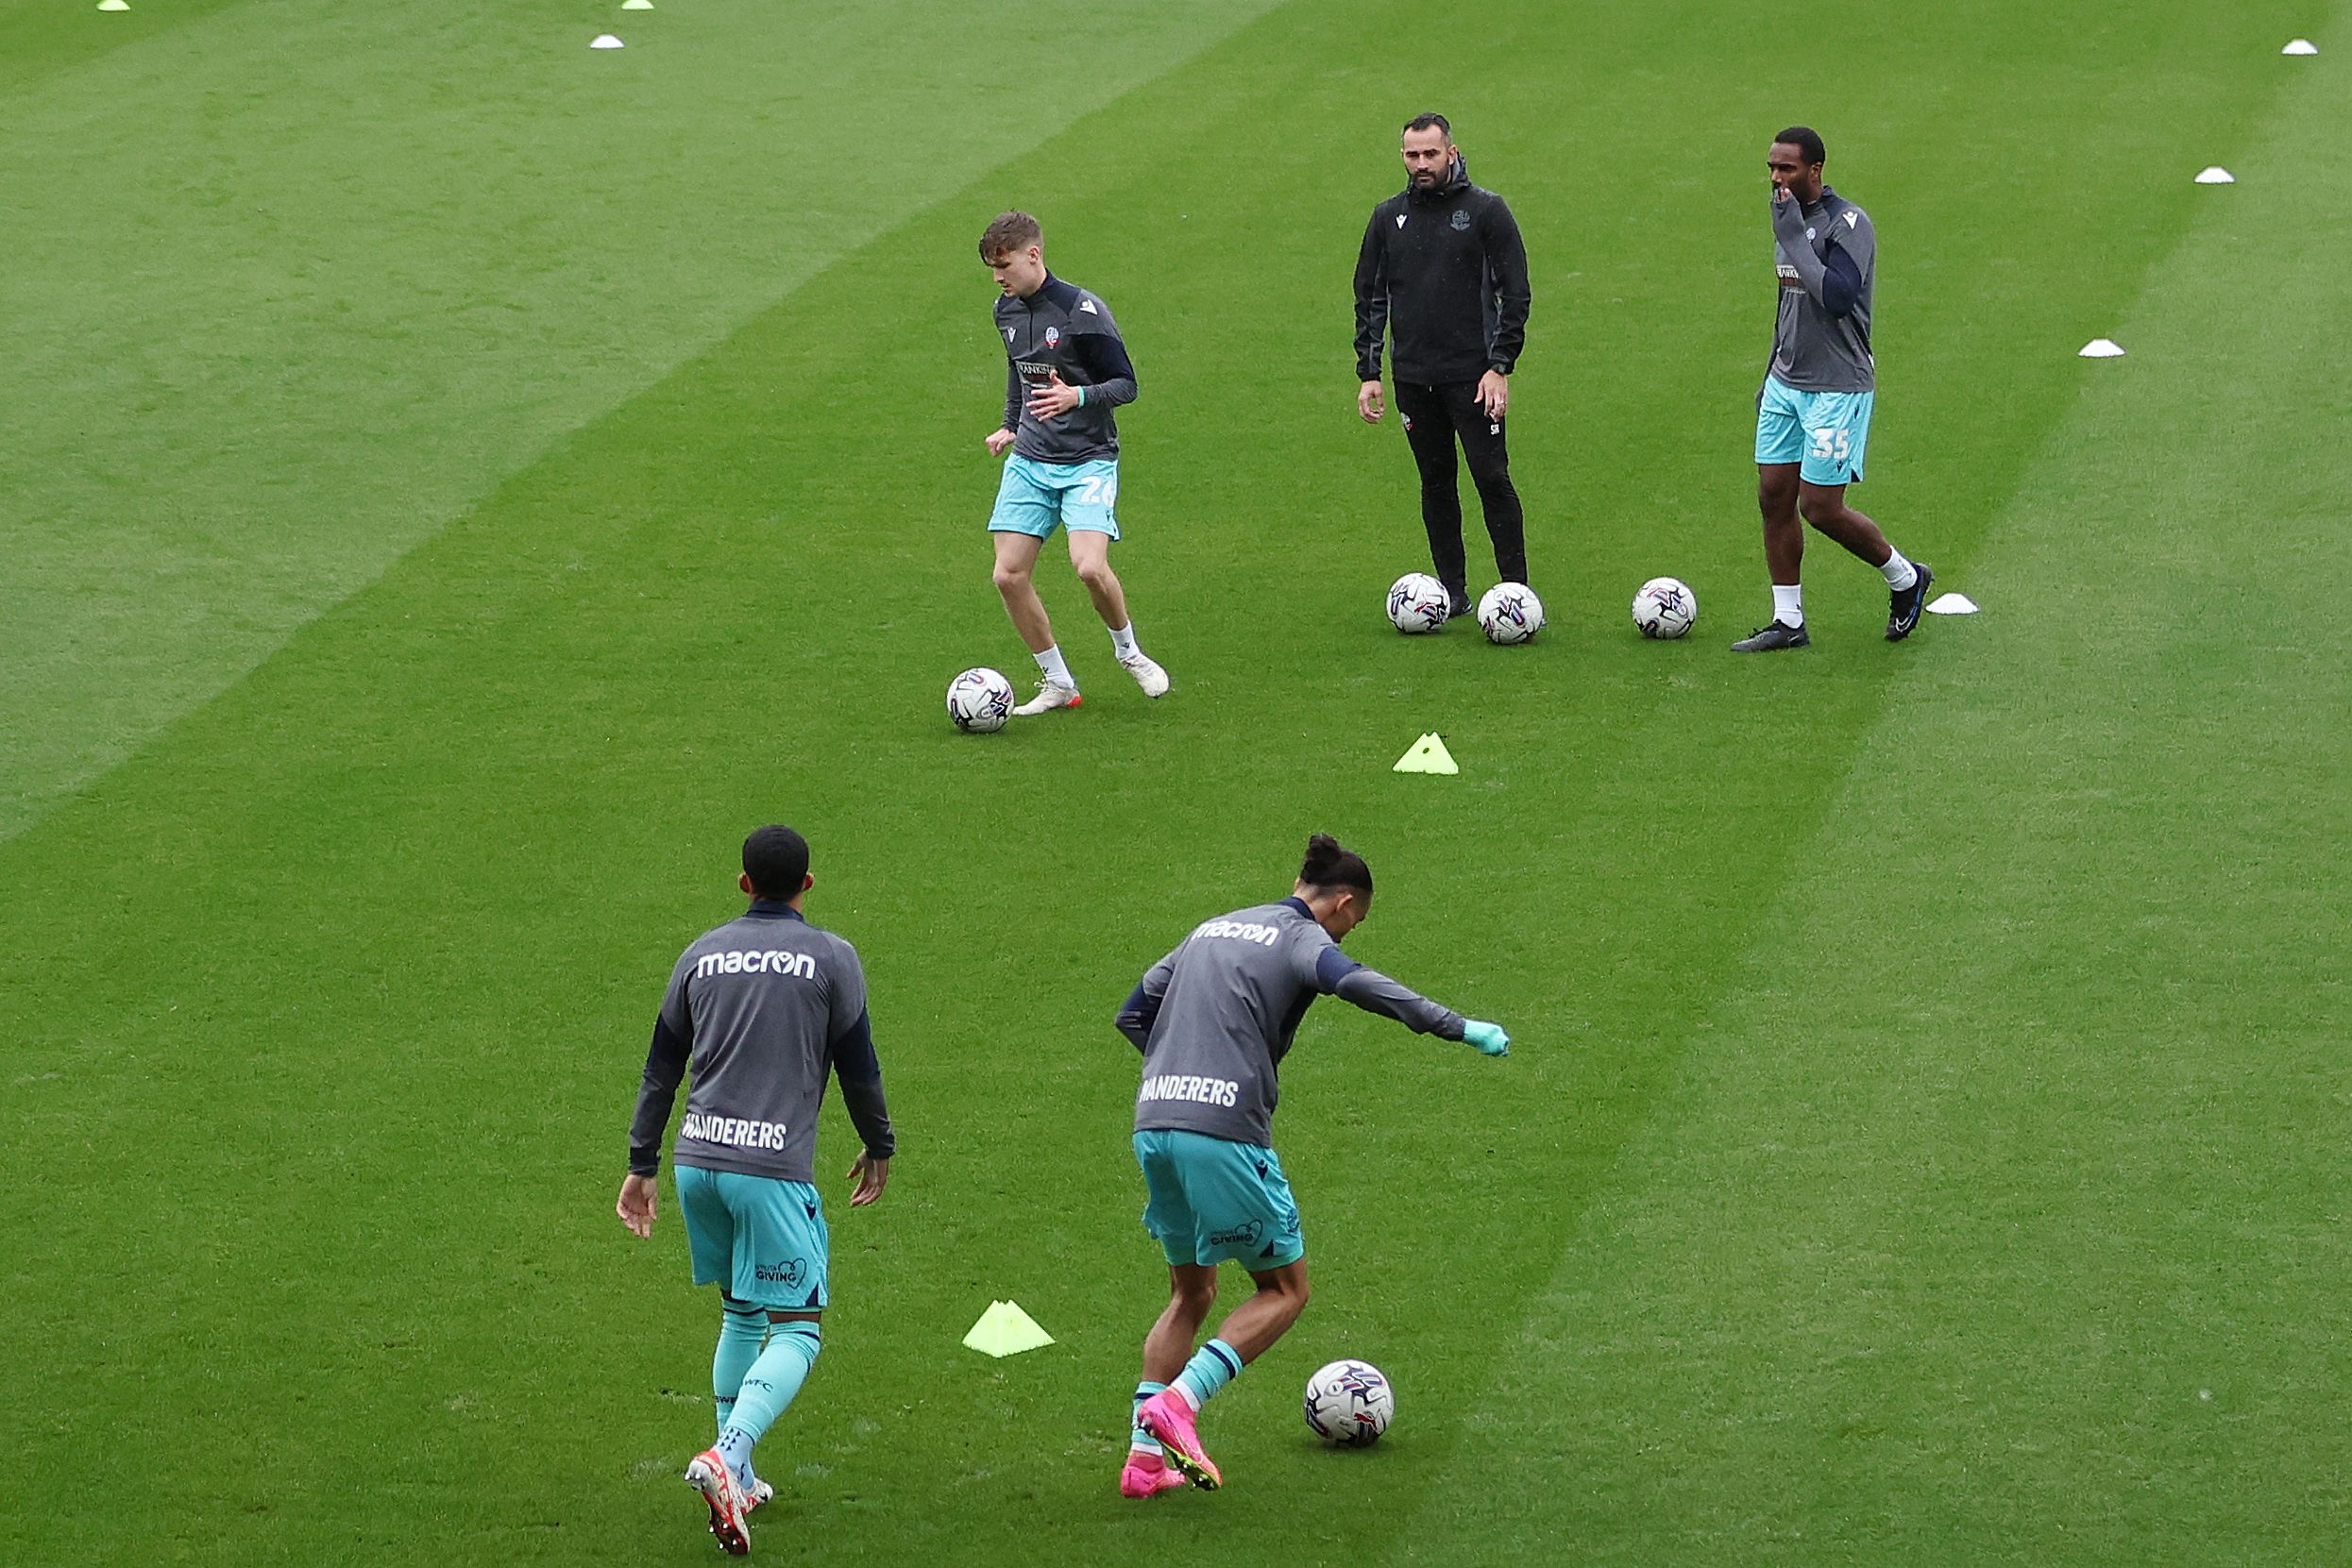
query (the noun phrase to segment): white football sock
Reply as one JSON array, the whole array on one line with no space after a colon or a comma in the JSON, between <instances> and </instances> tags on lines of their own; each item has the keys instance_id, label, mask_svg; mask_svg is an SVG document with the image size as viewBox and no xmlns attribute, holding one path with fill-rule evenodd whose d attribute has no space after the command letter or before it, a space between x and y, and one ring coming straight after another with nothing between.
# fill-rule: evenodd
<instances>
[{"instance_id":1,"label":"white football sock","mask_svg":"<svg viewBox=\"0 0 2352 1568\"><path fill-rule=\"evenodd\" d=\"M1075 689L1076 684L1058 648L1057 644L1047 649L1033 655L1041 674L1047 679L1066 687Z\"/></svg>"},{"instance_id":2,"label":"white football sock","mask_svg":"<svg viewBox=\"0 0 2352 1568\"><path fill-rule=\"evenodd\" d=\"M1786 585L1773 584L1771 590L1774 606L1774 618L1776 622L1794 628L1802 626L1802 587L1797 584Z\"/></svg>"},{"instance_id":3,"label":"white football sock","mask_svg":"<svg viewBox=\"0 0 2352 1568\"><path fill-rule=\"evenodd\" d=\"M1898 592L1905 591L1916 584L1918 574L1916 566L1905 558L1899 549L1895 549L1890 546L1891 552L1888 561L1880 568L1890 590Z\"/></svg>"},{"instance_id":4,"label":"white football sock","mask_svg":"<svg viewBox=\"0 0 2352 1568\"><path fill-rule=\"evenodd\" d=\"M1131 617L1129 623L1124 628L1112 629L1109 633L1114 646L1115 656L1123 660L1135 657L1140 650L1135 639Z\"/></svg>"}]
</instances>

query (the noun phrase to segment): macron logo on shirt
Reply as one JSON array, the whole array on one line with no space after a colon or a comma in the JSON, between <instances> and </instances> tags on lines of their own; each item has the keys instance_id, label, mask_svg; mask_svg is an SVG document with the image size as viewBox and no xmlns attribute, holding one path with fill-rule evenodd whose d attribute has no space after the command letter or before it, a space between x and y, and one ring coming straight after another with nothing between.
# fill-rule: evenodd
<instances>
[{"instance_id":1,"label":"macron logo on shirt","mask_svg":"<svg viewBox=\"0 0 2352 1568\"><path fill-rule=\"evenodd\" d=\"M1222 918L1205 922L1195 930L1194 936L1227 938L1255 942L1267 947L1276 946L1280 938L1280 930L1274 926L1254 922L1238 922Z\"/></svg>"},{"instance_id":2,"label":"macron logo on shirt","mask_svg":"<svg viewBox=\"0 0 2352 1568\"><path fill-rule=\"evenodd\" d=\"M738 951L705 954L697 961L695 972L698 979L719 975L770 973L813 981L817 976L817 966L810 954L776 950Z\"/></svg>"}]
</instances>

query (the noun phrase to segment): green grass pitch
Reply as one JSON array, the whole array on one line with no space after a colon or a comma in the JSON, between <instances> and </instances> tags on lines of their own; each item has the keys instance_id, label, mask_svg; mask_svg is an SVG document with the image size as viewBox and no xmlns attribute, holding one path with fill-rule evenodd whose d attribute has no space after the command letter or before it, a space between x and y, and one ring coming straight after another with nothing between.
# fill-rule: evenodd
<instances>
[{"instance_id":1,"label":"green grass pitch","mask_svg":"<svg viewBox=\"0 0 2352 1568\"><path fill-rule=\"evenodd\" d=\"M714 1554L677 1471L707 1436L712 1298L689 1289L672 1196L642 1246L610 1214L650 1017L677 948L736 909L729 857L749 825L789 819L817 846L812 916L860 944L904 1151L883 1205L834 1214L836 1303L809 1391L764 1443L754 1559L850 1563L2317 1564L2342 1560L2352 1491L2344 873L2352 810L2343 256L2352 237L2352 34L2343 3L1942 5L1163 0L597 4L0 3L0 1121L19 1197L0 1255L0 1563L702 1563ZM1139 1337L1164 1295L1125 1142L1136 1060L1108 1022L1134 976L1194 919L1275 893L1314 828L1362 850L1383 890L1351 952L1515 1034L1499 1064L1326 1003L1301 1033L1278 1136L1305 1209L1317 1294L1300 1326L1209 1411L1227 1491L1126 1506L1111 1491ZM1353 418L1347 277L1367 207L1398 185L1394 126L1435 106L1527 230L1537 295L1513 442L1550 631L1523 650L1389 632L1379 592L1423 559L1402 438ZM987 582L988 430L1003 388L976 231L1012 203L1043 215L1052 262L1114 304L1143 378L1125 432L1121 571L1176 692L1152 705L1124 681L1056 552L1041 579L1091 700L1081 714L961 738L937 706L956 668L1028 669ZM1749 662L1723 648L1766 614L1746 445L1772 304L1761 154L1791 120L1823 129L1833 179L1878 224L1881 402L1863 506L1985 612L1886 647L1877 579L1814 542L1808 654ZM1323 1452L1295 1413L1306 1372L1350 1354L1391 1374L1399 1424L1374 1450ZM1703 618L1683 644L1641 643L1625 603L1658 572L1694 583ZM1008 1296L1060 1343L999 1364L956 1341ZM1400 779L1387 766L1422 731L1444 732L1463 775ZM829 1110L824 1174L853 1154Z\"/></svg>"}]
</instances>

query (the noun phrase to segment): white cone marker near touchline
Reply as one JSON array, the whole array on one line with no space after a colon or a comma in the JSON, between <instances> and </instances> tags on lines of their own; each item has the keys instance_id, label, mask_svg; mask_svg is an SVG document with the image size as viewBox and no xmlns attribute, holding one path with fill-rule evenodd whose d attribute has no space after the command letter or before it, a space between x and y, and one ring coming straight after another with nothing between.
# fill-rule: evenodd
<instances>
[{"instance_id":1,"label":"white cone marker near touchline","mask_svg":"<svg viewBox=\"0 0 2352 1568\"><path fill-rule=\"evenodd\" d=\"M591 42L589 48L601 50L612 49L617 50L624 47L623 42L614 35L605 34L597 36Z\"/></svg>"},{"instance_id":2,"label":"white cone marker near touchline","mask_svg":"<svg viewBox=\"0 0 2352 1568\"><path fill-rule=\"evenodd\" d=\"M2314 44L2308 40L2298 39L2290 42L2281 51L2282 55L2291 56L2315 56L2319 52Z\"/></svg>"},{"instance_id":3,"label":"white cone marker near touchline","mask_svg":"<svg viewBox=\"0 0 2352 1568\"><path fill-rule=\"evenodd\" d=\"M2105 337L2093 340L2079 351L2079 357L2090 358L2106 358L2124 357L2126 351L2115 342Z\"/></svg>"},{"instance_id":4,"label":"white cone marker near touchline","mask_svg":"<svg viewBox=\"0 0 2352 1568\"><path fill-rule=\"evenodd\" d=\"M2195 183L2206 185L2235 184L2234 177L2225 169L2219 166L2208 166L2195 177Z\"/></svg>"},{"instance_id":5,"label":"white cone marker near touchline","mask_svg":"<svg viewBox=\"0 0 2352 1568\"><path fill-rule=\"evenodd\" d=\"M1978 606L1965 595L1955 592L1950 592L1939 596L1924 607L1927 613L1942 615L1960 615L1976 614Z\"/></svg>"}]
</instances>

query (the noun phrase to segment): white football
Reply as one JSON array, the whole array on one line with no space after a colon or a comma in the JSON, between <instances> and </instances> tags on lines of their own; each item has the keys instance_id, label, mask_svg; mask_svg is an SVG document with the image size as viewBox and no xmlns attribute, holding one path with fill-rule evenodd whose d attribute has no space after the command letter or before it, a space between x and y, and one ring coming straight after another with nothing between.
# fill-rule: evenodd
<instances>
[{"instance_id":1,"label":"white football","mask_svg":"<svg viewBox=\"0 0 2352 1568\"><path fill-rule=\"evenodd\" d=\"M1643 636L1653 639L1674 639L1686 634L1696 618L1699 610L1695 594L1684 582L1670 577L1659 577L1643 583L1632 601L1632 620Z\"/></svg>"},{"instance_id":2,"label":"white football","mask_svg":"<svg viewBox=\"0 0 2352 1568\"><path fill-rule=\"evenodd\" d=\"M1391 1384L1378 1369L1360 1359L1342 1359L1320 1368L1308 1381L1303 1401L1305 1420L1312 1431L1328 1442L1347 1446L1363 1446L1375 1442L1390 1425L1396 1406Z\"/></svg>"},{"instance_id":3,"label":"white football","mask_svg":"<svg viewBox=\"0 0 2352 1568\"><path fill-rule=\"evenodd\" d=\"M1477 607L1478 622L1491 643L1506 646L1528 642L1547 623L1542 603L1532 590L1522 583L1502 582L1485 592Z\"/></svg>"},{"instance_id":4,"label":"white football","mask_svg":"<svg viewBox=\"0 0 2352 1568\"><path fill-rule=\"evenodd\" d=\"M1014 689L1006 676L993 668L976 667L960 672L951 683L946 695L946 711L952 722L962 732L976 733L996 732L1004 727L1014 704Z\"/></svg>"},{"instance_id":5,"label":"white football","mask_svg":"<svg viewBox=\"0 0 2352 1568\"><path fill-rule=\"evenodd\" d=\"M1399 577L1387 593L1387 615L1398 632L1412 635L1436 630L1449 617L1450 599L1444 585L1432 575L1415 572Z\"/></svg>"}]
</instances>

